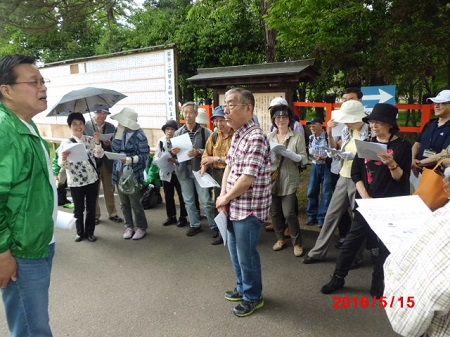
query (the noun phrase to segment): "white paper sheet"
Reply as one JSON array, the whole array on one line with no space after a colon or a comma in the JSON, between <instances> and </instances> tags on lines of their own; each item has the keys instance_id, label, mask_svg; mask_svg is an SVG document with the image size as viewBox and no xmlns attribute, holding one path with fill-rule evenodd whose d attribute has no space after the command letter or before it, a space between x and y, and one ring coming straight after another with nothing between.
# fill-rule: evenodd
<instances>
[{"instance_id":1,"label":"white paper sheet","mask_svg":"<svg viewBox=\"0 0 450 337\"><path fill-rule=\"evenodd\" d=\"M57 228L66 230L67 229L69 230L73 228L74 225L76 220L73 216L73 213L64 212L58 210L57 215L55 226Z\"/></svg>"},{"instance_id":2,"label":"white paper sheet","mask_svg":"<svg viewBox=\"0 0 450 337\"><path fill-rule=\"evenodd\" d=\"M323 149L327 152L332 153L330 154L334 156L338 155L337 156L343 152L340 150L335 149L330 147L320 147Z\"/></svg>"},{"instance_id":3,"label":"white paper sheet","mask_svg":"<svg viewBox=\"0 0 450 337\"><path fill-rule=\"evenodd\" d=\"M355 140L356 147L357 149L358 157L361 158L365 158L380 161L380 160L377 155L381 153L387 154L387 145L385 144L371 142L367 142L356 139Z\"/></svg>"},{"instance_id":4,"label":"white paper sheet","mask_svg":"<svg viewBox=\"0 0 450 337\"><path fill-rule=\"evenodd\" d=\"M124 153L116 153L105 151L104 153L108 159L113 160L125 160L126 158L126 154Z\"/></svg>"},{"instance_id":5,"label":"white paper sheet","mask_svg":"<svg viewBox=\"0 0 450 337\"><path fill-rule=\"evenodd\" d=\"M71 143L67 144L64 144L63 148L61 149L61 153L66 151L70 151L71 152L69 156L66 158L71 162L80 162L86 160L88 160L88 156L87 154L85 145L82 143Z\"/></svg>"},{"instance_id":6,"label":"white paper sheet","mask_svg":"<svg viewBox=\"0 0 450 337\"><path fill-rule=\"evenodd\" d=\"M214 219L219 229L219 231L222 237L224 246L226 246L227 242L227 228L228 220L226 216L223 212L220 212Z\"/></svg>"},{"instance_id":7,"label":"white paper sheet","mask_svg":"<svg viewBox=\"0 0 450 337\"><path fill-rule=\"evenodd\" d=\"M110 141L112 138L114 134L115 133L108 133L106 134L101 134L100 136L100 140L103 141Z\"/></svg>"},{"instance_id":8,"label":"white paper sheet","mask_svg":"<svg viewBox=\"0 0 450 337\"><path fill-rule=\"evenodd\" d=\"M180 152L177 154L177 158L179 163L193 159L188 154L189 151L193 149L192 143L188 133L186 133L176 137L173 137L171 140L172 148L179 148Z\"/></svg>"},{"instance_id":9,"label":"white paper sheet","mask_svg":"<svg viewBox=\"0 0 450 337\"><path fill-rule=\"evenodd\" d=\"M194 175L194 176L201 187L203 188L220 187L220 186L212 177L212 176L207 173L204 173L202 177L197 171L192 171Z\"/></svg>"},{"instance_id":10,"label":"white paper sheet","mask_svg":"<svg viewBox=\"0 0 450 337\"><path fill-rule=\"evenodd\" d=\"M342 137L342 132L345 126L345 124L343 123L339 123L334 127L332 129L332 137ZM333 110L331 114L331 118L333 119L336 118L337 115L340 115L339 110Z\"/></svg>"},{"instance_id":11,"label":"white paper sheet","mask_svg":"<svg viewBox=\"0 0 450 337\"><path fill-rule=\"evenodd\" d=\"M171 178L171 173L175 170L176 166L174 163L169 162L169 159L173 158L172 157L172 155L168 152L163 152L161 156L155 163L159 168L160 170L160 175L161 179L165 181L170 182Z\"/></svg>"},{"instance_id":12,"label":"white paper sheet","mask_svg":"<svg viewBox=\"0 0 450 337\"><path fill-rule=\"evenodd\" d=\"M286 149L285 145L277 143L277 142L270 141L269 143L270 147L270 151L275 153L275 154L279 153L280 150Z\"/></svg>"},{"instance_id":13,"label":"white paper sheet","mask_svg":"<svg viewBox=\"0 0 450 337\"><path fill-rule=\"evenodd\" d=\"M391 252L400 247L406 242L412 239L414 236L419 235L426 225L425 220L431 213L430 209L427 207L420 197L416 195L408 196L385 198L361 199L356 199L358 206L357 210L361 213L372 229Z\"/></svg>"}]
</instances>

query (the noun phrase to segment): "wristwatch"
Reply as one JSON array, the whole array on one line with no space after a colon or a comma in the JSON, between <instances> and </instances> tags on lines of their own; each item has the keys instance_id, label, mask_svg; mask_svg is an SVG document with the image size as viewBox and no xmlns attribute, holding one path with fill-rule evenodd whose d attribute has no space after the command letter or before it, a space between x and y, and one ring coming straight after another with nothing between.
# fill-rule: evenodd
<instances>
[{"instance_id":1,"label":"wristwatch","mask_svg":"<svg viewBox=\"0 0 450 337\"><path fill-rule=\"evenodd\" d=\"M217 160L218 163L223 163L223 161L221 157L219 156Z\"/></svg>"}]
</instances>

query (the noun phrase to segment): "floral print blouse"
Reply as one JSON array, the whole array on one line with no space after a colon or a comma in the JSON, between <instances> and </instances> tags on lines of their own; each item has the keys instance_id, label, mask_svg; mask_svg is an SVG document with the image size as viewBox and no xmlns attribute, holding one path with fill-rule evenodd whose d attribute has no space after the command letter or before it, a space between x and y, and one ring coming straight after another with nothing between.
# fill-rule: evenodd
<instances>
[{"instance_id":1,"label":"floral print blouse","mask_svg":"<svg viewBox=\"0 0 450 337\"><path fill-rule=\"evenodd\" d=\"M98 176L96 171L91 162L96 166L95 157L100 158L104 156L104 151L101 145L96 145L93 137L89 136L83 135L81 139L72 135L71 138L75 139L77 143L81 143L85 144L86 150L88 155L92 161L86 160L79 162L72 162L67 159L63 161L61 154L61 149L72 143L71 139L67 139L61 142L61 145L59 149L60 153L58 155L58 163L61 167L66 169L67 179L67 183L69 187L79 187L91 184L98 180Z\"/></svg>"}]
</instances>

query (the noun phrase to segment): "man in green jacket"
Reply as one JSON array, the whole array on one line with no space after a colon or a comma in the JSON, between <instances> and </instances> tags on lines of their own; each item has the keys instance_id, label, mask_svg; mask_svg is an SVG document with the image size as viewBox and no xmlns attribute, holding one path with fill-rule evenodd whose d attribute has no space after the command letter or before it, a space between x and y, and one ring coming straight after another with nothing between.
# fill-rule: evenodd
<instances>
[{"instance_id":1,"label":"man in green jacket","mask_svg":"<svg viewBox=\"0 0 450 337\"><path fill-rule=\"evenodd\" d=\"M36 66L34 57L21 55L9 55L0 58L0 227L0 285L9 329L11 337L27 336L40 337L51 337L48 309L50 278L54 248L53 230L57 211L56 198L56 190L51 169L48 145L40 136L32 117L47 109L47 90L45 82Z\"/></svg>"}]
</instances>

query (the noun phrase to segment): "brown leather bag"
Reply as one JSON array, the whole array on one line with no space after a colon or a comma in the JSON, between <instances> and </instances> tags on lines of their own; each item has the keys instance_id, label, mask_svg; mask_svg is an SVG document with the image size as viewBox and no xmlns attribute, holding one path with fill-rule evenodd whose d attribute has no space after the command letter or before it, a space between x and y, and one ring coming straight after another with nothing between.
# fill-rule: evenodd
<instances>
[{"instance_id":1,"label":"brown leather bag","mask_svg":"<svg viewBox=\"0 0 450 337\"><path fill-rule=\"evenodd\" d=\"M447 193L443 190L443 175L439 172L439 168L443 160L440 160L433 169L424 168L422 174L419 185L413 194L419 196L429 208L433 211L445 205L448 201L448 197Z\"/></svg>"}]
</instances>

